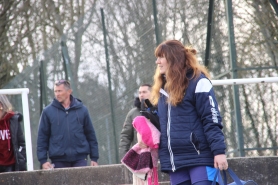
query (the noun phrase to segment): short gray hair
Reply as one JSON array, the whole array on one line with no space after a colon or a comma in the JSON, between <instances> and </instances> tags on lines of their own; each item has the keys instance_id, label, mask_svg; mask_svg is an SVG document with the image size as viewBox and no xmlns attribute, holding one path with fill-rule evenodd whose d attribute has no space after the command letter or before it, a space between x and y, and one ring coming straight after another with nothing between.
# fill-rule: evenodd
<instances>
[{"instance_id":1,"label":"short gray hair","mask_svg":"<svg viewBox=\"0 0 278 185\"><path fill-rule=\"evenodd\" d=\"M68 80L64 80L62 79L60 80L56 80L54 84L57 86L60 86L62 83L66 89L71 89L71 86L69 81Z\"/></svg>"}]
</instances>

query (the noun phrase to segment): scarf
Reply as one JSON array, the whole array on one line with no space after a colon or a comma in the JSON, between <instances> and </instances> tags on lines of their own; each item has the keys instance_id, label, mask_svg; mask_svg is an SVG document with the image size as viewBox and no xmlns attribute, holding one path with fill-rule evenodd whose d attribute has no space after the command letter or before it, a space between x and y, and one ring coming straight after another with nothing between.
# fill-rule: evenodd
<instances>
[{"instance_id":1,"label":"scarf","mask_svg":"<svg viewBox=\"0 0 278 185\"><path fill-rule=\"evenodd\" d=\"M158 166L158 150L160 138L160 133L156 127L146 118L143 116L136 116L133 121L133 125L136 130L141 136L143 142L149 147L143 149L139 147L138 143L133 146L126 154L121 161L133 174L141 180L136 180L136 178L133 178L133 184L143 184L146 179L149 185L158 185L158 174L157 170Z\"/></svg>"}]
</instances>

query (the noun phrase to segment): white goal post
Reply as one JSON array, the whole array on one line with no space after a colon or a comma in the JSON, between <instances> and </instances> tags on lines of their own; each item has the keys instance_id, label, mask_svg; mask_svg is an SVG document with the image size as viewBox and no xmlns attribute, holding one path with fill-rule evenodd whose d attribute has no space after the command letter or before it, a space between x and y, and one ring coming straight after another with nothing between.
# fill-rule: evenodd
<instances>
[{"instance_id":1,"label":"white goal post","mask_svg":"<svg viewBox=\"0 0 278 185\"><path fill-rule=\"evenodd\" d=\"M29 171L33 170L33 162L32 145L31 136L30 123L29 110L28 97L29 89L27 88L19 88L17 89L0 89L0 94L10 95L21 94L22 100L23 115L24 125L24 131L26 147L27 169Z\"/></svg>"},{"instance_id":2,"label":"white goal post","mask_svg":"<svg viewBox=\"0 0 278 185\"><path fill-rule=\"evenodd\" d=\"M211 80L211 81L214 86L225 85L233 85L246 84L263 83L269 83L278 82L278 77L267 77L265 78L247 78L235 79L231 79L215 80Z\"/></svg>"},{"instance_id":3,"label":"white goal post","mask_svg":"<svg viewBox=\"0 0 278 185\"><path fill-rule=\"evenodd\" d=\"M27 166L27 170L29 171L33 170L33 162L32 145L31 136L30 123L29 110L28 97L29 89L27 88L20 88L16 89L0 89L0 94L4 94L8 95L15 94L21 94L22 98L23 113L24 121L24 131L26 146ZM214 86L227 85L251 84L258 83L271 83L278 82L278 77L267 77L265 78L251 78L233 79L215 80L211 80L211 81Z\"/></svg>"}]
</instances>

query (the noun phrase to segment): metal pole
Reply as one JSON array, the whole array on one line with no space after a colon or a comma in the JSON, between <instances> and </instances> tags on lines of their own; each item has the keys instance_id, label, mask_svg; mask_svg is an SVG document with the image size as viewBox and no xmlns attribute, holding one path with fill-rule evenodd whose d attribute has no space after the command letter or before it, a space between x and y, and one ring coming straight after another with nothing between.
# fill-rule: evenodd
<instances>
[{"instance_id":1,"label":"metal pole","mask_svg":"<svg viewBox=\"0 0 278 185\"><path fill-rule=\"evenodd\" d=\"M235 79L231 79L215 80L211 80L212 84L212 85L216 86L225 85L234 85L247 84L264 83L273 83L278 82L278 77L268 77L264 78L247 78Z\"/></svg>"},{"instance_id":2,"label":"metal pole","mask_svg":"<svg viewBox=\"0 0 278 185\"><path fill-rule=\"evenodd\" d=\"M278 17L278 1L276 0L269 0L277 15Z\"/></svg>"},{"instance_id":3,"label":"metal pole","mask_svg":"<svg viewBox=\"0 0 278 185\"><path fill-rule=\"evenodd\" d=\"M42 112L44 105L48 104L47 103L47 101L46 94L47 94L46 89L46 85L45 70L44 62L42 59L40 62L40 94L41 92L40 101L40 112Z\"/></svg>"},{"instance_id":4,"label":"metal pole","mask_svg":"<svg viewBox=\"0 0 278 185\"><path fill-rule=\"evenodd\" d=\"M114 141L116 155L116 163L119 163L118 150L118 146L117 144L115 124L116 124L115 119L114 111L113 107L113 98L112 94L111 79L110 68L108 52L108 47L107 40L106 36L107 36L105 24L105 20L104 15L103 8L101 8L102 23L103 27L104 40L105 48L106 61L107 67L108 82L109 86L110 105L111 111L111 116L113 128L114 138L115 136Z\"/></svg>"},{"instance_id":5,"label":"metal pole","mask_svg":"<svg viewBox=\"0 0 278 185\"><path fill-rule=\"evenodd\" d=\"M22 105L24 105L23 108L24 128L25 136L26 148L27 166L27 170L29 171L33 170L33 162L32 145L31 134L30 125L30 121L29 110L28 97L29 89L27 90L22 92Z\"/></svg>"},{"instance_id":6,"label":"metal pole","mask_svg":"<svg viewBox=\"0 0 278 185\"><path fill-rule=\"evenodd\" d=\"M208 67L210 58L211 44L211 33L213 21L213 17L214 5L214 0L210 0L209 3L208 17L207 28L207 37L206 42L205 59L205 66Z\"/></svg>"},{"instance_id":7,"label":"metal pole","mask_svg":"<svg viewBox=\"0 0 278 185\"><path fill-rule=\"evenodd\" d=\"M70 64L70 58L68 52L68 50L66 44L65 37L63 34L61 44L61 50L64 63L65 74L66 76L66 80L70 81L72 90L73 91L73 95L76 97L78 97L78 93L76 84L75 83L75 79L74 81L73 77Z\"/></svg>"},{"instance_id":8,"label":"metal pole","mask_svg":"<svg viewBox=\"0 0 278 185\"><path fill-rule=\"evenodd\" d=\"M43 84L42 86L43 82L42 84L43 79L42 75L43 71L42 66L43 61L40 61L40 69L39 67L40 73L40 113L42 113L43 107Z\"/></svg>"},{"instance_id":9,"label":"metal pole","mask_svg":"<svg viewBox=\"0 0 278 185\"><path fill-rule=\"evenodd\" d=\"M156 39L156 43L157 47L159 45L161 41L160 40L160 35L158 22L157 17L156 1L157 0L154 0L152 1L153 5L153 13L154 19L155 31Z\"/></svg>"},{"instance_id":10,"label":"metal pole","mask_svg":"<svg viewBox=\"0 0 278 185\"><path fill-rule=\"evenodd\" d=\"M237 78L237 60L235 43L234 32L233 18L232 5L232 0L225 0L228 26L229 40L230 60L232 68L232 77L233 79ZM245 156L244 149L244 145L243 130L241 113L239 97L239 90L238 85L233 85L233 94L234 106L235 114L237 129L237 138L238 146L239 156L243 157Z\"/></svg>"}]
</instances>

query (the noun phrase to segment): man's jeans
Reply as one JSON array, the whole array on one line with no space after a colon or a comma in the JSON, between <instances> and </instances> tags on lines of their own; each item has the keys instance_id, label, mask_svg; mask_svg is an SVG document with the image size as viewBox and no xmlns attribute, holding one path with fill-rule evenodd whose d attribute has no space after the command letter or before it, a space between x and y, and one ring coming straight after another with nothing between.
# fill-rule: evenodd
<instances>
[{"instance_id":1,"label":"man's jeans","mask_svg":"<svg viewBox=\"0 0 278 185\"><path fill-rule=\"evenodd\" d=\"M63 162L65 161L57 162L58 161L54 162L54 168L65 168L74 167L78 167L87 166L87 159L85 159L81 160L72 162Z\"/></svg>"},{"instance_id":2,"label":"man's jeans","mask_svg":"<svg viewBox=\"0 0 278 185\"><path fill-rule=\"evenodd\" d=\"M4 166L0 165L0 173L6 172L10 172L14 171L14 165Z\"/></svg>"}]
</instances>

